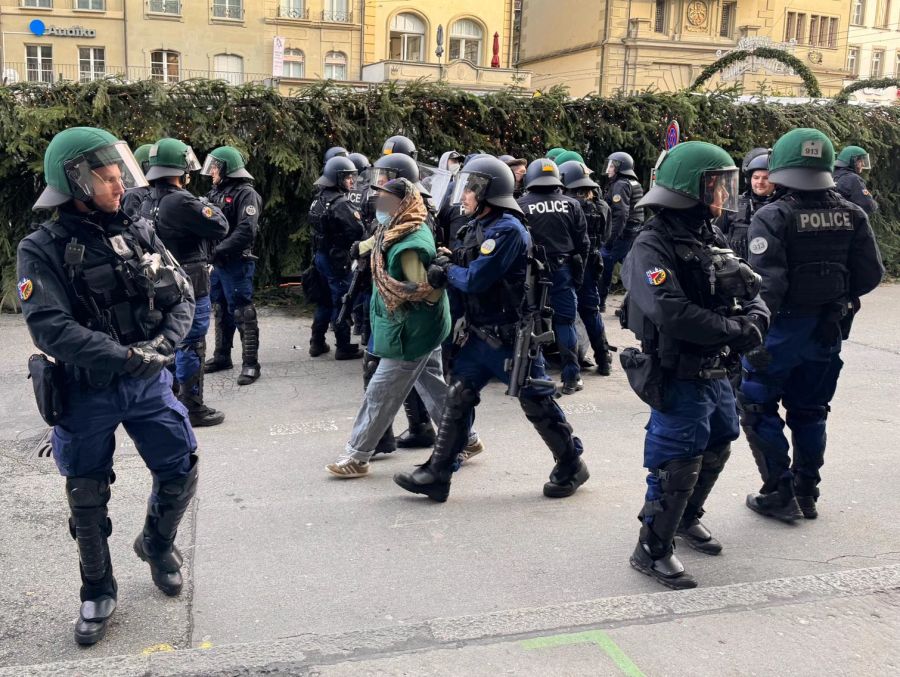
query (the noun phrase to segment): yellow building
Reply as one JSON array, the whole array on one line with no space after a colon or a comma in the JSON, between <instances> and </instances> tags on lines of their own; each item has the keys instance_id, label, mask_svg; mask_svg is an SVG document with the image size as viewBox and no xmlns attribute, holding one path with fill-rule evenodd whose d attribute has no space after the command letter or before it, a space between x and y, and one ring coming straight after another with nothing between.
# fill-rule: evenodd
<instances>
[{"instance_id":1,"label":"yellow building","mask_svg":"<svg viewBox=\"0 0 900 677\"><path fill-rule=\"evenodd\" d=\"M0 0L0 74L5 82L75 80L88 81L111 74L133 80L148 78L169 82L195 77L220 78L232 83L261 82L279 87L285 93L317 79L331 79L358 86L388 80L439 80L476 90L491 90L515 84L528 87L527 75L510 68L513 0L438 0L410 3L394 0Z\"/></svg>"},{"instance_id":2,"label":"yellow building","mask_svg":"<svg viewBox=\"0 0 900 677\"><path fill-rule=\"evenodd\" d=\"M896 77L900 78L900 0L852 0L851 5L847 58L847 68L849 76L845 84L861 79ZM853 93L850 99L862 102L885 104L900 104L900 90L895 87L877 90L863 89Z\"/></svg>"},{"instance_id":3,"label":"yellow building","mask_svg":"<svg viewBox=\"0 0 900 677\"><path fill-rule=\"evenodd\" d=\"M688 87L706 66L733 50L769 45L786 49L804 62L817 76L825 96L840 91L845 73L849 11L849 0L793 0L789 3L768 0L609 0L605 2L584 2L580 0L522 0L521 28L518 65L533 72L532 87L543 88L558 84L567 85L574 97L598 92L603 95L652 89L670 91ZM746 93L754 93L764 81L767 92L791 96L802 92L801 79L779 64L763 60L754 60L735 65L708 85L742 83Z\"/></svg>"}]
</instances>

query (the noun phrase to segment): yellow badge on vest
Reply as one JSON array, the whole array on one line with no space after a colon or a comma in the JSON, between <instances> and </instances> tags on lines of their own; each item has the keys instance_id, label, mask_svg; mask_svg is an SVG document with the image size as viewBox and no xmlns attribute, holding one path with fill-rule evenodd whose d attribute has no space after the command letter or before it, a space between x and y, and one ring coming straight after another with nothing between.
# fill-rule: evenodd
<instances>
[{"instance_id":1,"label":"yellow badge on vest","mask_svg":"<svg viewBox=\"0 0 900 677\"><path fill-rule=\"evenodd\" d=\"M612 201L615 203L617 203L621 202L621 196L617 194L612 197Z\"/></svg>"},{"instance_id":2,"label":"yellow badge on vest","mask_svg":"<svg viewBox=\"0 0 900 677\"><path fill-rule=\"evenodd\" d=\"M496 241L493 239L488 239L483 242L481 246L480 251L482 255L489 255L493 253L496 247Z\"/></svg>"}]
</instances>

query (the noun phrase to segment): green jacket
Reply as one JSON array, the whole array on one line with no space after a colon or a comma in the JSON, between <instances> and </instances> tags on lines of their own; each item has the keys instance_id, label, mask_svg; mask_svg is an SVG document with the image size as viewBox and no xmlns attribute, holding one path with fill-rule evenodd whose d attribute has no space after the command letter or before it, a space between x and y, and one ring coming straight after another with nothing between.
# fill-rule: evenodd
<instances>
[{"instance_id":1,"label":"green jacket","mask_svg":"<svg viewBox=\"0 0 900 677\"><path fill-rule=\"evenodd\" d=\"M419 302L402 304L394 313L390 314L375 284L370 307L374 354L383 358L411 361L424 357L440 345L450 333L451 322L447 295L444 291L436 303ZM401 281L405 280L401 264L401 253L414 249L426 270L436 255L436 248L433 236L426 225L422 225L418 229L392 245L386 254L386 268L389 276Z\"/></svg>"}]
</instances>

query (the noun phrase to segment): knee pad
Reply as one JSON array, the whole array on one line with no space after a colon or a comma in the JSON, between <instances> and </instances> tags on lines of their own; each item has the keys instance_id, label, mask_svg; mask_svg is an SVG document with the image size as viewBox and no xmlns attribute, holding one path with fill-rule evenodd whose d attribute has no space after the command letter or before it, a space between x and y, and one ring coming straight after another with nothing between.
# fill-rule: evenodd
<instances>
[{"instance_id":1,"label":"knee pad","mask_svg":"<svg viewBox=\"0 0 900 677\"><path fill-rule=\"evenodd\" d=\"M658 478L662 494L673 494L692 490L697 481L703 460L702 455L688 458L670 460L657 469L651 471Z\"/></svg>"},{"instance_id":2,"label":"knee pad","mask_svg":"<svg viewBox=\"0 0 900 677\"><path fill-rule=\"evenodd\" d=\"M235 309L235 322L240 323L244 323L256 320L257 316L255 305L251 303L250 304L239 306Z\"/></svg>"},{"instance_id":3,"label":"knee pad","mask_svg":"<svg viewBox=\"0 0 900 677\"><path fill-rule=\"evenodd\" d=\"M478 405L480 401L480 397L477 391L468 384L460 381L456 381L449 386L446 402L446 408L445 413L455 419L462 418L463 414L467 409L472 408Z\"/></svg>"},{"instance_id":4,"label":"knee pad","mask_svg":"<svg viewBox=\"0 0 900 677\"><path fill-rule=\"evenodd\" d=\"M719 473L723 469L731 454L731 443L717 447L709 448L703 452L702 457L703 457L702 468L704 472L713 471Z\"/></svg>"},{"instance_id":5,"label":"knee pad","mask_svg":"<svg viewBox=\"0 0 900 677\"><path fill-rule=\"evenodd\" d=\"M741 424L745 429L754 427L764 415L777 415L778 411L778 402L754 403L748 402L743 395L739 395L738 400L740 404L740 420Z\"/></svg>"}]
</instances>

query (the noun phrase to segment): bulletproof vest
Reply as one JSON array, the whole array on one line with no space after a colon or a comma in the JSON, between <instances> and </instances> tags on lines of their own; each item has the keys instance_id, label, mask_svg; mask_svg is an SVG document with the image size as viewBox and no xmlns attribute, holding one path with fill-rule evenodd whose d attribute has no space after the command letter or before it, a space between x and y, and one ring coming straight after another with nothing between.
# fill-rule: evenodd
<instances>
[{"instance_id":1,"label":"bulletproof vest","mask_svg":"<svg viewBox=\"0 0 900 677\"><path fill-rule=\"evenodd\" d=\"M445 216L444 220L446 231L443 235L446 240L445 245L452 249L458 245L458 241L459 234L466 225L472 218L464 212L464 208L460 205L452 205L445 208L444 212Z\"/></svg>"},{"instance_id":2,"label":"bulletproof vest","mask_svg":"<svg viewBox=\"0 0 900 677\"><path fill-rule=\"evenodd\" d=\"M631 186L631 196L629 217L625 228L630 232L636 232L640 230L644 222L645 216L643 207L637 207L637 205L644 195L644 191L640 183L636 180L630 177L626 179Z\"/></svg>"},{"instance_id":3,"label":"bulletproof vest","mask_svg":"<svg viewBox=\"0 0 900 677\"><path fill-rule=\"evenodd\" d=\"M237 212L236 204L238 195L242 192L248 190L253 190L252 186L246 180L236 179L228 179L219 186L214 186L208 195L208 199L219 207L222 211L229 225L229 229L228 234L230 235L239 222L242 215Z\"/></svg>"},{"instance_id":4,"label":"bulletproof vest","mask_svg":"<svg viewBox=\"0 0 900 677\"><path fill-rule=\"evenodd\" d=\"M309 222L313 229L316 249L328 252L334 249L344 252L348 251L357 238L355 233L351 235L337 216L336 209L338 205L349 201L348 195L333 189L325 189L317 195L310 207L309 214Z\"/></svg>"},{"instance_id":5,"label":"bulletproof vest","mask_svg":"<svg viewBox=\"0 0 900 677\"><path fill-rule=\"evenodd\" d=\"M161 218L161 207L174 191L170 190L163 192L154 188L143 203L141 216L152 223L157 234L178 262L183 266L195 263L204 263L208 261L210 252L214 246L212 242L196 235L181 224L170 222L165 217Z\"/></svg>"},{"instance_id":6,"label":"bulletproof vest","mask_svg":"<svg viewBox=\"0 0 900 677\"><path fill-rule=\"evenodd\" d=\"M750 224L754 210L753 204L748 194L739 195L737 212L729 217L728 224L729 229L726 236L730 247L737 255L745 260L749 258L748 243L748 233Z\"/></svg>"},{"instance_id":7,"label":"bulletproof vest","mask_svg":"<svg viewBox=\"0 0 900 677\"><path fill-rule=\"evenodd\" d=\"M789 284L785 300L785 307L807 308L827 305L846 298L849 291L849 258L854 235L864 218L856 210L848 207L833 190L819 193L791 193L785 197L783 202L788 208L785 227L785 243L787 256Z\"/></svg>"},{"instance_id":8,"label":"bulletproof vest","mask_svg":"<svg viewBox=\"0 0 900 677\"><path fill-rule=\"evenodd\" d=\"M181 273L174 270L173 262L164 260L135 229L126 229L118 235L90 236L81 241L59 224L48 224L41 227L51 234L63 252L63 261L72 292L78 303L73 304L79 322L91 329L107 333L120 344L125 345L148 339L154 335L163 320L163 312L183 300L183 287L185 283Z\"/></svg>"},{"instance_id":9,"label":"bulletproof vest","mask_svg":"<svg viewBox=\"0 0 900 677\"><path fill-rule=\"evenodd\" d=\"M508 324L518 322L521 304L525 291L525 272L524 267L519 271L513 271L496 282L483 292L476 294L464 294L464 300L467 317L470 323L476 326L487 326ZM481 255L480 251L485 239L482 225L476 221L471 221L457 233L462 243L454 253L453 262L463 267L468 267Z\"/></svg>"},{"instance_id":10,"label":"bulletproof vest","mask_svg":"<svg viewBox=\"0 0 900 677\"><path fill-rule=\"evenodd\" d=\"M609 239L611 228L611 221L608 206L605 210L595 200L579 200L585 215L587 223L588 235L592 250L599 249L602 243Z\"/></svg>"},{"instance_id":11,"label":"bulletproof vest","mask_svg":"<svg viewBox=\"0 0 900 677\"><path fill-rule=\"evenodd\" d=\"M571 232L574 222L573 201L556 192L544 193L530 192L520 201L520 206L525 214L535 245L544 247L548 256L571 254L576 248Z\"/></svg>"}]
</instances>

